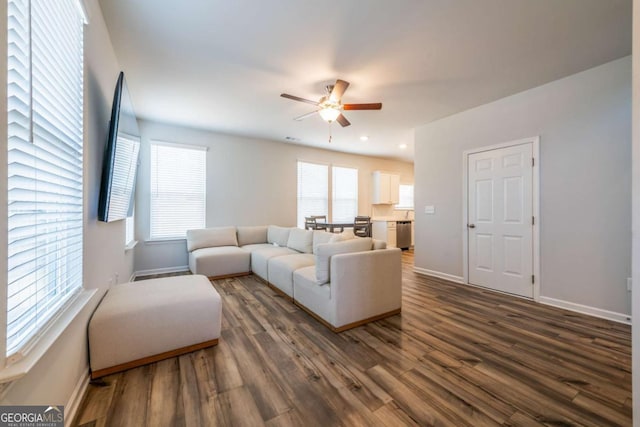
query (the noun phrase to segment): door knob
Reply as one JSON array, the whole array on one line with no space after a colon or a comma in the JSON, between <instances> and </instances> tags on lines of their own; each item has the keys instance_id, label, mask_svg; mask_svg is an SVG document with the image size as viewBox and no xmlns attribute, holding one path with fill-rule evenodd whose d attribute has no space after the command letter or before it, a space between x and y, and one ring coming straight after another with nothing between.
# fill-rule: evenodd
<instances>
[{"instance_id":1,"label":"door knob","mask_svg":"<svg viewBox=\"0 0 640 427\"><path fill-rule=\"evenodd\" d=\"M475 228L475 224L468 224L468 228Z\"/></svg>"}]
</instances>

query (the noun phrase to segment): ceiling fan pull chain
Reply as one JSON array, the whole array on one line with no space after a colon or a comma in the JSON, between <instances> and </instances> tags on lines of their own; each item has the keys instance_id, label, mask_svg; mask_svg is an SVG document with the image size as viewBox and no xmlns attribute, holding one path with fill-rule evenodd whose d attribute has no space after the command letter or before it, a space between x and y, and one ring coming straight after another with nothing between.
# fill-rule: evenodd
<instances>
[{"instance_id":1,"label":"ceiling fan pull chain","mask_svg":"<svg viewBox=\"0 0 640 427\"><path fill-rule=\"evenodd\" d=\"M330 134L329 137L329 141L327 142L331 143L332 141L332 122L330 122L329 125Z\"/></svg>"}]
</instances>

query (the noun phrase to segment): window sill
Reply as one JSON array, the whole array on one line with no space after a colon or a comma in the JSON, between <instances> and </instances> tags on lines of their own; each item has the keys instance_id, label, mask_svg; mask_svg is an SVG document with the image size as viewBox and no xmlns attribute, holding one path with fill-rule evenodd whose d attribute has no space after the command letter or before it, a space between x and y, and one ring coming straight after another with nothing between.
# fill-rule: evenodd
<instances>
[{"instance_id":1,"label":"window sill","mask_svg":"<svg viewBox=\"0 0 640 427\"><path fill-rule=\"evenodd\" d=\"M136 240L132 240L132 241L128 243L125 247L125 252L129 252L129 251L133 250L138 243L138 241Z\"/></svg>"},{"instance_id":2,"label":"window sill","mask_svg":"<svg viewBox=\"0 0 640 427\"><path fill-rule=\"evenodd\" d=\"M184 242L186 241L186 238L182 237L180 238L176 238L154 239L150 239L145 241L145 245L149 245L168 244L172 244Z\"/></svg>"},{"instance_id":3,"label":"window sill","mask_svg":"<svg viewBox=\"0 0 640 427\"><path fill-rule=\"evenodd\" d=\"M73 301L59 315L42 334L28 351L24 357L0 369L0 397L6 391L13 382L28 374L30 370L34 367L86 306L99 289L85 289L80 291Z\"/></svg>"}]
</instances>

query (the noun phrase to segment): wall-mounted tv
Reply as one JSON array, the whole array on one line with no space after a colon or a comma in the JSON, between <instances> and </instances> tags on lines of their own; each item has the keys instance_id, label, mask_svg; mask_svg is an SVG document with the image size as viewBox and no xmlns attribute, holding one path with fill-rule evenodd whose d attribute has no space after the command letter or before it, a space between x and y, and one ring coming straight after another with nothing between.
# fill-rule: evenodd
<instances>
[{"instance_id":1,"label":"wall-mounted tv","mask_svg":"<svg viewBox=\"0 0 640 427\"><path fill-rule=\"evenodd\" d=\"M105 148L98 212L98 220L106 222L110 222L124 219L132 214L133 208L133 200L140 145L140 135L135 115L123 72L120 72L115 89L108 137Z\"/></svg>"}]
</instances>

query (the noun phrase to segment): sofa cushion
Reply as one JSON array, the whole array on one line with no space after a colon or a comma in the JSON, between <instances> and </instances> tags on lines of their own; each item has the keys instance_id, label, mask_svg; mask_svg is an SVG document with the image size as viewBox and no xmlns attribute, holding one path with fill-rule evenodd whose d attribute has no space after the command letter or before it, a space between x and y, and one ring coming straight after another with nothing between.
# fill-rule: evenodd
<instances>
[{"instance_id":1,"label":"sofa cushion","mask_svg":"<svg viewBox=\"0 0 640 427\"><path fill-rule=\"evenodd\" d=\"M387 244L385 241L376 239L373 239L373 241L372 245L373 245L372 249L375 250L387 249Z\"/></svg>"},{"instance_id":2,"label":"sofa cushion","mask_svg":"<svg viewBox=\"0 0 640 427\"><path fill-rule=\"evenodd\" d=\"M250 272L251 262L251 253L236 246L221 246L219 247L210 247L197 249L189 253L189 268L193 274L201 274L210 277L216 277Z\"/></svg>"},{"instance_id":3,"label":"sofa cushion","mask_svg":"<svg viewBox=\"0 0 640 427\"><path fill-rule=\"evenodd\" d=\"M268 282L268 262L270 258L286 255L299 254L297 251L286 247L270 246L269 248L259 249L250 253L251 263L251 271Z\"/></svg>"},{"instance_id":4,"label":"sofa cushion","mask_svg":"<svg viewBox=\"0 0 640 427\"><path fill-rule=\"evenodd\" d=\"M331 324L335 323L335 317L334 306L328 302L331 298L331 289L330 285L318 285L316 282L316 275L314 266L297 269L293 274L293 288L294 298L296 302Z\"/></svg>"},{"instance_id":5,"label":"sofa cushion","mask_svg":"<svg viewBox=\"0 0 640 427\"><path fill-rule=\"evenodd\" d=\"M356 238L356 237L352 230L347 230L341 233L333 234L331 239L328 243L334 243L342 241L350 240Z\"/></svg>"},{"instance_id":6,"label":"sofa cushion","mask_svg":"<svg viewBox=\"0 0 640 427\"><path fill-rule=\"evenodd\" d=\"M251 253L258 250L275 247L274 245L267 243L258 243L256 244L251 244L242 246L241 249Z\"/></svg>"},{"instance_id":7,"label":"sofa cushion","mask_svg":"<svg viewBox=\"0 0 640 427\"><path fill-rule=\"evenodd\" d=\"M267 242L270 243L278 245L276 246L286 247L288 241L289 235L291 228L272 225L269 224L267 234Z\"/></svg>"},{"instance_id":8,"label":"sofa cushion","mask_svg":"<svg viewBox=\"0 0 640 427\"><path fill-rule=\"evenodd\" d=\"M237 231L238 245L243 246L253 244L267 243L267 226L238 226Z\"/></svg>"},{"instance_id":9,"label":"sofa cushion","mask_svg":"<svg viewBox=\"0 0 640 427\"><path fill-rule=\"evenodd\" d=\"M238 246L235 227L231 226L232 227L217 227L201 229L187 230L187 248L189 252L202 248L225 246Z\"/></svg>"},{"instance_id":10,"label":"sofa cushion","mask_svg":"<svg viewBox=\"0 0 640 427\"><path fill-rule=\"evenodd\" d=\"M294 297L293 290L293 275L296 270L304 267L313 266L315 261L315 258L313 254L298 253L296 254L273 257L268 260L268 282L282 291L290 297Z\"/></svg>"},{"instance_id":11,"label":"sofa cushion","mask_svg":"<svg viewBox=\"0 0 640 427\"><path fill-rule=\"evenodd\" d=\"M290 231L288 240L286 246L299 252L310 254L313 250L313 230L305 230L297 228L294 228Z\"/></svg>"},{"instance_id":12,"label":"sofa cushion","mask_svg":"<svg viewBox=\"0 0 640 427\"><path fill-rule=\"evenodd\" d=\"M331 256L344 253L367 251L371 250L372 246L372 238L358 238L341 242L321 244L317 246L316 261L316 282L319 284L324 284L329 282L330 278L330 262Z\"/></svg>"},{"instance_id":13,"label":"sofa cushion","mask_svg":"<svg viewBox=\"0 0 640 427\"><path fill-rule=\"evenodd\" d=\"M317 254L317 245L325 243L329 243L330 240L335 234L325 231L320 230L316 230L314 231L313 232L313 254Z\"/></svg>"}]
</instances>

